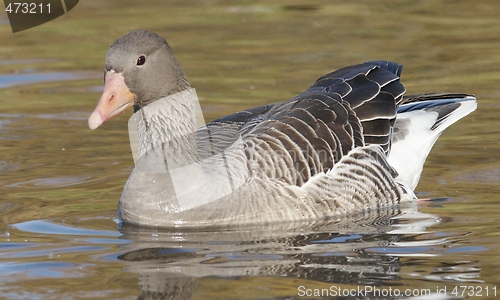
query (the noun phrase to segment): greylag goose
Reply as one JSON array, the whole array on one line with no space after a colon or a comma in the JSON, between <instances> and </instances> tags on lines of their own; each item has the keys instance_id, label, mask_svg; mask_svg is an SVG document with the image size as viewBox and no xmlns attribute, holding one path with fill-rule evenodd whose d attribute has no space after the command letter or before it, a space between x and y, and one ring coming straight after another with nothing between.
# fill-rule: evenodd
<instances>
[{"instance_id":1,"label":"greylag goose","mask_svg":"<svg viewBox=\"0 0 500 300\"><path fill-rule=\"evenodd\" d=\"M198 127L196 117L197 98L167 42L156 34L146 31L134 31L117 40L110 48L106 56L104 92L88 121L90 129L94 129L133 105L137 130L138 159L121 195L118 211L122 221L140 225L166 227L189 226L218 226L325 218L375 210L416 199L414 192L426 158L439 135L450 125L476 109L476 100L472 95L439 93L403 96L405 89L400 82L401 64L385 61L372 61L343 68L321 77L303 93L285 102L266 105L238 112Z\"/></svg>"}]
</instances>

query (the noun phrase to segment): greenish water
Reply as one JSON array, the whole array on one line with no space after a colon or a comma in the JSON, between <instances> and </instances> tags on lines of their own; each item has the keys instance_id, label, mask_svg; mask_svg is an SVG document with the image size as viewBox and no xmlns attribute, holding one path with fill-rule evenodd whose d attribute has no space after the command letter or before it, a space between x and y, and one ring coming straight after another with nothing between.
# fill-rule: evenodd
<instances>
[{"instance_id":1,"label":"greenish water","mask_svg":"<svg viewBox=\"0 0 500 300\"><path fill-rule=\"evenodd\" d=\"M422 295L429 289L435 297L446 288L447 295L494 300L500 292L500 242L499 231L500 128L498 122L500 107L500 33L499 4L495 1L286 1L110 1L82 0L70 13L44 25L12 35L4 13L0 17L0 297L28 299L164 299L301 299L325 289L331 294L366 287L379 287L379 293L388 293L390 288ZM478 110L445 131L429 156L417 192L421 198L445 198L441 201L423 202L414 207L339 220L212 231L154 231L136 228L117 228L116 208L121 190L133 167L127 131L128 112L92 132L87 128L87 118L100 96L104 58L110 43L134 29L149 29L168 39L192 86L196 88L207 121L244 108L285 100L305 90L317 77L343 66L374 59L394 60L405 65L402 80L409 93L445 91L471 93L478 97ZM376 298L376 294L357 294L358 298ZM383 295L378 298L407 298Z\"/></svg>"}]
</instances>

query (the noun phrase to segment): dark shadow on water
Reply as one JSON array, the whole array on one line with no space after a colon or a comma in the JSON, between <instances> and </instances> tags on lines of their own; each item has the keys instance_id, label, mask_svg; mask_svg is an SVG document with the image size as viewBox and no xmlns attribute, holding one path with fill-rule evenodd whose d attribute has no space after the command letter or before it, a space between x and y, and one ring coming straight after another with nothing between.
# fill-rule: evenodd
<instances>
[{"instance_id":1,"label":"dark shadow on water","mask_svg":"<svg viewBox=\"0 0 500 300\"><path fill-rule=\"evenodd\" d=\"M134 227L126 224L121 229L124 238L133 242L121 246L125 253L117 258L131 263L125 270L139 274L139 284L142 290L141 299L191 299L201 278L227 278L235 280L253 277L282 277L308 280L317 285L324 283L331 285L366 286L381 286L388 281L399 280L399 273L401 268L400 257L429 251L428 256L435 255L431 247L445 243L446 239L439 237L426 240L417 238L426 232L426 228L440 222L437 216L418 212L414 207L391 209L338 219L292 223L269 224L258 226L241 226L232 229L190 230L171 229L167 230ZM302 298L297 294L288 295L286 299ZM238 299L237 295L223 295L227 299Z\"/></svg>"}]
</instances>

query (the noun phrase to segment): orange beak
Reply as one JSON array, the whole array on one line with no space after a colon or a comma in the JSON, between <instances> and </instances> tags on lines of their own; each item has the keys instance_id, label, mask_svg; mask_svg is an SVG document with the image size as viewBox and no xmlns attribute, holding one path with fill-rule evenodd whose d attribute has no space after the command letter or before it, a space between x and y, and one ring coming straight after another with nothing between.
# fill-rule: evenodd
<instances>
[{"instance_id":1,"label":"orange beak","mask_svg":"<svg viewBox=\"0 0 500 300\"><path fill-rule=\"evenodd\" d=\"M107 71L105 77L105 84L103 93L94 111L89 117L88 122L89 128L93 130L97 128L107 121L121 113L129 107L133 105L135 96L129 89L125 83L124 77L121 73L117 73L113 71Z\"/></svg>"}]
</instances>

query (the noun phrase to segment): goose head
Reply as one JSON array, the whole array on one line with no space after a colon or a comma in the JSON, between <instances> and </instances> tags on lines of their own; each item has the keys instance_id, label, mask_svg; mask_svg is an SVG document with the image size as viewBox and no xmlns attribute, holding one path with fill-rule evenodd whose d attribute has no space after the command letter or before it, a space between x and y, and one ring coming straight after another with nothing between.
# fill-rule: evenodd
<instances>
[{"instance_id":1,"label":"goose head","mask_svg":"<svg viewBox=\"0 0 500 300\"><path fill-rule=\"evenodd\" d=\"M136 111L157 100L182 91L189 88L189 83L173 54L172 50L166 40L154 33L146 31L133 31L120 38L111 46L106 55L104 81L104 91L95 109L88 119L89 129L96 129L105 122L120 114L132 105Z\"/></svg>"}]
</instances>

